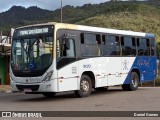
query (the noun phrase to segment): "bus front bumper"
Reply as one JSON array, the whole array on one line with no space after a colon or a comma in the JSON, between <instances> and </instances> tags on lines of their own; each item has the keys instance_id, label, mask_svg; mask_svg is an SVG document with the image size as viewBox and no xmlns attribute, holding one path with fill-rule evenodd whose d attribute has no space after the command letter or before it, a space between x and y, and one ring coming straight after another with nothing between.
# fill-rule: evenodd
<instances>
[{"instance_id":1,"label":"bus front bumper","mask_svg":"<svg viewBox=\"0 0 160 120\"><path fill-rule=\"evenodd\" d=\"M42 83L35 83L31 84L33 83L28 84L20 83L16 83L12 81L11 82L11 90L14 92L18 92L22 91L27 92L57 92L56 87L55 88L53 82L51 82L52 80L51 81Z\"/></svg>"}]
</instances>

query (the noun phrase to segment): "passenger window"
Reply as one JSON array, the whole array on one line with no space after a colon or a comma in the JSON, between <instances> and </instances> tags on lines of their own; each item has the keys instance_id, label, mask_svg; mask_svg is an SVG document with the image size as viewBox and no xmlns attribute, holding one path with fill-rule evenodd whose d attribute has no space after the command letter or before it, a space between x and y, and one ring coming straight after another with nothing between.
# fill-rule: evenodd
<instances>
[{"instance_id":1,"label":"passenger window","mask_svg":"<svg viewBox=\"0 0 160 120\"><path fill-rule=\"evenodd\" d=\"M149 47L150 45L149 45L150 43L148 42L150 40L145 38L138 38L138 40L137 40L137 44L139 44L137 45L138 55L140 55L140 56L147 56L150 55L150 47ZM138 46L138 45L140 45Z\"/></svg>"},{"instance_id":2,"label":"passenger window","mask_svg":"<svg viewBox=\"0 0 160 120\"><path fill-rule=\"evenodd\" d=\"M59 50L57 50L59 58L60 57L75 57L75 47L74 40L72 39L61 39L63 40L59 40L59 44L57 40L57 45L60 44Z\"/></svg>"},{"instance_id":3,"label":"passenger window","mask_svg":"<svg viewBox=\"0 0 160 120\"><path fill-rule=\"evenodd\" d=\"M99 34L87 34L89 33L85 34L82 33L81 36L81 52L82 56L100 56L100 50L101 38Z\"/></svg>"},{"instance_id":4,"label":"passenger window","mask_svg":"<svg viewBox=\"0 0 160 120\"><path fill-rule=\"evenodd\" d=\"M155 43L153 39L150 39L150 55L154 56L155 54Z\"/></svg>"},{"instance_id":5,"label":"passenger window","mask_svg":"<svg viewBox=\"0 0 160 120\"><path fill-rule=\"evenodd\" d=\"M96 35L94 34L84 34L84 43L90 45L96 44Z\"/></svg>"},{"instance_id":6,"label":"passenger window","mask_svg":"<svg viewBox=\"0 0 160 120\"><path fill-rule=\"evenodd\" d=\"M108 35L103 35L102 39L103 37L103 45L104 43L103 48L103 55L120 55L120 44L119 37L118 36Z\"/></svg>"},{"instance_id":7,"label":"passenger window","mask_svg":"<svg viewBox=\"0 0 160 120\"><path fill-rule=\"evenodd\" d=\"M135 56L136 54L136 49L135 38L127 36L123 37L121 37L121 41L122 51L122 55L128 55Z\"/></svg>"}]
</instances>

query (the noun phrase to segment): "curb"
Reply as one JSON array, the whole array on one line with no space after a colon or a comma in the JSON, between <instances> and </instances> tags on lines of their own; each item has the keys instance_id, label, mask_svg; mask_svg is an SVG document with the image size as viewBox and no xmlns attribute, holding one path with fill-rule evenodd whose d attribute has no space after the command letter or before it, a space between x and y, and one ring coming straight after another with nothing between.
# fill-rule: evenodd
<instances>
[{"instance_id":1,"label":"curb","mask_svg":"<svg viewBox=\"0 0 160 120\"><path fill-rule=\"evenodd\" d=\"M11 85L0 85L0 93L11 93L12 92L10 86Z\"/></svg>"},{"instance_id":2,"label":"curb","mask_svg":"<svg viewBox=\"0 0 160 120\"><path fill-rule=\"evenodd\" d=\"M12 91L10 90L1 90L0 93L12 93Z\"/></svg>"}]
</instances>

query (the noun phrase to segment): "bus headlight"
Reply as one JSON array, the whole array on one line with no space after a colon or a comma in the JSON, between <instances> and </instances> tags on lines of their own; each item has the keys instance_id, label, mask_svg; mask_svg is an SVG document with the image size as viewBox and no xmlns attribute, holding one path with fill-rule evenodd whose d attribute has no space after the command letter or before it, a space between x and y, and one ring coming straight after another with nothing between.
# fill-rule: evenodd
<instances>
[{"instance_id":1,"label":"bus headlight","mask_svg":"<svg viewBox=\"0 0 160 120\"><path fill-rule=\"evenodd\" d=\"M10 80L14 82L15 79L14 78L12 74L10 74Z\"/></svg>"},{"instance_id":2,"label":"bus headlight","mask_svg":"<svg viewBox=\"0 0 160 120\"><path fill-rule=\"evenodd\" d=\"M42 81L42 82L46 82L50 81L53 73L53 70L47 73L47 74Z\"/></svg>"}]
</instances>

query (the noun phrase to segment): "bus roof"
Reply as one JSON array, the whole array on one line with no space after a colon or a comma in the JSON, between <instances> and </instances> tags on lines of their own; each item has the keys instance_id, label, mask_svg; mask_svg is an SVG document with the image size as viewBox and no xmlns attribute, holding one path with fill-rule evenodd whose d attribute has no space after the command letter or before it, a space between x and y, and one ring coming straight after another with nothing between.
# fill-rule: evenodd
<instances>
[{"instance_id":1,"label":"bus roof","mask_svg":"<svg viewBox=\"0 0 160 120\"><path fill-rule=\"evenodd\" d=\"M137 32L126 30L110 29L106 28L93 27L87 26L78 25L78 29L81 30L83 30L95 32L99 32L111 34L124 35L133 36L142 37L151 38L155 38L155 35L154 34L139 32Z\"/></svg>"},{"instance_id":2,"label":"bus roof","mask_svg":"<svg viewBox=\"0 0 160 120\"><path fill-rule=\"evenodd\" d=\"M112 34L122 35L133 36L142 37L154 39L155 37L155 35L150 33L138 32L126 30L111 29L107 28L95 27L90 26L78 25L74 24L62 23L53 22L49 22L47 23L37 24L25 26L17 28L17 29L21 28L30 27L46 25L52 25L59 26L59 30L60 28L67 29L73 29L85 31L91 32L95 32Z\"/></svg>"}]
</instances>

